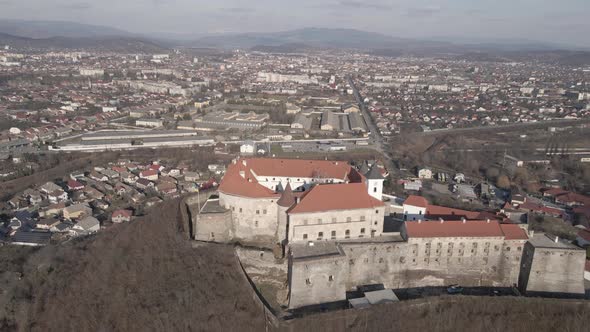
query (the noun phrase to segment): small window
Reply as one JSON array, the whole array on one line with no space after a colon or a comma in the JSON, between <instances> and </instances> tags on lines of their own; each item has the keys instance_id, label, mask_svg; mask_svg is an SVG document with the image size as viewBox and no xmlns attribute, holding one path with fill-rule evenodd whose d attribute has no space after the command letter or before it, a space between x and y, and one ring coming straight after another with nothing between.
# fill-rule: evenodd
<instances>
[{"instance_id":1,"label":"small window","mask_svg":"<svg viewBox=\"0 0 590 332\"><path fill-rule=\"evenodd\" d=\"M323 232L319 232L318 235L318 240L322 240L323 238Z\"/></svg>"},{"instance_id":2,"label":"small window","mask_svg":"<svg viewBox=\"0 0 590 332\"><path fill-rule=\"evenodd\" d=\"M350 238L350 230L346 230L345 233L345 238Z\"/></svg>"},{"instance_id":3,"label":"small window","mask_svg":"<svg viewBox=\"0 0 590 332\"><path fill-rule=\"evenodd\" d=\"M332 217L332 223L336 223L337 222L337 218L336 217Z\"/></svg>"},{"instance_id":4,"label":"small window","mask_svg":"<svg viewBox=\"0 0 590 332\"><path fill-rule=\"evenodd\" d=\"M306 280L306 285L311 285L311 281L308 277Z\"/></svg>"},{"instance_id":5,"label":"small window","mask_svg":"<svg viewBox=\"0 0 590 332\"><path fill-rule=\"evenodd\" d=\"M351 217L347 217L346 220L347 222L351 222L352 220L352 218Z\"/></svg>"},{"instance_id":6,"label":"small window","mask_svg":"<svg viewBox=\"0 0 590 332\"><path fill-rule=\"evenodd\" d=\"M331 231L331 239L335 239L336 237L336 231Z\"/></svg>"},{"instance_id":7,"label":"small window","mask_svg":"<svg viewBox=\"0 0 590 332\"><path fill-rule=\"evenodd\" d=\"M377 191L377 187L374 187L373 192L376 193Z\"/></svg>"},{"instance_id":8,"label":"small window","mask_svg":"<svg viewBox=\"0 0 590 332\"><path fill-rule=\"evenodd\" d=\"M366 217L365 216L361 216L360 219L360 221L365 221Z\"/></svg>"},{"instance_id":9,"label":"small window","mask_svg":"<svg viewBox=\"0 0 590 332\"><path fill-rule=\"evenodd\" d=\"M318 218L317 221L318 224L322 224L322 219L320 218Z\"/></svg>"},{"instance_id":10,"label":"small window","mask_svg":"<svg viewBox=\"0 0 590 332\"><path fill-rule=\"evenodd\" d=\"M308 234L303 234L303 240L307 240L308 238Z\"/></svg>"},{"instance_id":11,"label":"small window","mask_svg":"<svg viewBox=\"0 0 590 332\"><path fill-rule=\"evenodd\" d=\"M231 211L235 211L235 207L230 208L233 210Z\"/></svg>"},{"instance_id":12,"label":"small window","mask_svg":"<svg viewBox=\"0 0 590 332\"><path fill-rule=\"evenodd\" d=\"M263 211L263 214L267 214L267 210L265 208Z\"/></svg>"},{"instance_id":13,"label":"small window","mask_svg":"<svg viewBox=\"0 0 590 332\"><path fill-rule=\"evenodd\" d=\"M375 210L375 213L378 214L379 214L379 210Z\"/></svg>"},{"instance_id":14,"label":"small window","mask_svg":"<svg viewBox=\"0 0 590 332\"><path fill-rule=\"evenodd\" d=\"M334 281L334 279L333 275L329 275L328 279L330 282Z\"/></svg>"},{"instance_id":15,"label":"small window","mask_svg":"<svg viewBox=\"0 0 590 332\"><path fill-rule=\"evenodd\" d=\"M256 210L256 214L259 215L260 214L260 210Z\"/></svg>"},{"instance_id":16,"label":"small window","mask_svg":"<svg viewBox=\"0 0 590 332\"><path fill-rule=\"evenodd\" d=\"M215 238L215 236L213 232L211 232L210 236L211 238Z\"/></svg>"},{"instance_id":17,"label":"small window","mask_svg":"<svg viewBox=\"0 0 590 332\"><path fill-rule=\"evenodd\" d=\"M258 222L256 219L255 223L255 227L258 227Z\"/></svg>"},{"instance_id":18,"label":"small window","mask_svg":"<svg viewBox=\"0 0 590 332\"><path fill-rule=\"evenodd\" d=\"M365 228L361 228L360 232L361 234L365 234Z\"/></svg>"},{"instance_id":19,"label":"small window","mask_svg":"<svg viewBox=\"0 0 590 332\"><path fill-rule=\"evenodd\" d=\"M239 212L242 213L242 208L241 209L240 207Z\"/></svg>"}]
</instances>

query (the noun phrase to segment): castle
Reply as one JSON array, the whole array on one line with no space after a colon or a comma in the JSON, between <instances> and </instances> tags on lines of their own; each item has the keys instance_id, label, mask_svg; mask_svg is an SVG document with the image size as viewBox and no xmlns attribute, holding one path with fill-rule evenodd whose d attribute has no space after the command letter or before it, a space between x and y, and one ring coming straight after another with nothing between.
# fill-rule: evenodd
<instances>
[{"instance_id":1,"label":"castle","mask_svg":"<svg viewBox=\"0 0 590 332\"><path fill-rule=\"evenodd\" d=\"M554 293L577 295L585 293L583 281L585 252L564 241L529 232L525 225L505 224L488 214L430 205L423 197L411 196L404 202L402 215L395 216L401 226L393 231L384 232L385 219L393 216L391 205L383 200L384 169L375 163L365 163L358 169L343 161L255 158L240 158L232 161L218 189L219 195L206 201L193 218L193 237L200 241L228 243L237 242L247 245L270 248L280 247L288 260L289 307L294 308L345 299L346 292L363 285L382 284L387 288L403 288L447 285L455 282L467 286L519 287L526 293Z\"/></svg>"}]
</instances>

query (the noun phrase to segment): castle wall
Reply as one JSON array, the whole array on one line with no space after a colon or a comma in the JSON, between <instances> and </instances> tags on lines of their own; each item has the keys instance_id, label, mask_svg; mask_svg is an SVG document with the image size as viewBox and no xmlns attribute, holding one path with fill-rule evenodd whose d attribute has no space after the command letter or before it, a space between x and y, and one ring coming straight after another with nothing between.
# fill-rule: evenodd
<instances>
[{"instance_id":1,"label":"castle wall","mask_svg":"<svg viewBox=\"0 0 590 332\"><path fill-rule=\"evenodd\" d=\"M536 247L530 243L526 243L521 269L521 276L519 282L519 288L529 294L553 292L551 293L584 294L585 290L584 285L584 269L586 256L584 250L578 249L547 248L541 247Z\"/></svg>"},{"instance_id":2,"label":"castle wall","mask_svg":"<svg viewBox=\"0 0 590 332\"><path fill-rule=\"evenodd\" d=\"M231 211L232 219L232 236L235 240L239 241L264 243L272 245L276 244L278 206L275 198L251 198L229 195L220 192L220 204Z\"/></svg>"},{"instance_id":3,"label":"castle wall","mask_svg":"<svg viewBox=\"0 0 590 332\"><path fill-rule=\"evenodd\" d=\"M340 243L341 254L328 259L320 256L316 258L292 259L290 308L340 300L345 299L345 291L353 290L359 285L382 284L387 288L406 288L430 286L443 286L456 283L466 286L511 286L517 282L524 241L513 241L505 242L503 238L431 238L427 239L411 239L407 242L359 243Z\"/></svg>"},{"instance_id":4,"label":"castle wall","mask_svg":"<svg viewBox=\"0 0 590 332\"><path fill-rule=\"evenodd\" d=\"M321 231L323 240L353 238L369 238L373 236L380 236L382 233L385 207L376 207L378 208L347 210L318 212L316 213L298 213L289 215L289 241L294 243L298 242L315 241L319 239L319 234ZM331 233L335 231L335 238ZM361 232L364 228L364 234ZM349 230L349 235L346 234Z\"/></svg>"},{"instance_id":5,"label":"castle wall","mask_svg":"<svg viewBox=\"0 0 590 332\"><path fill-rule=\"evenodd\" d=\"M232 226L232 219L230 210L222 213L196 214L193 216L194 222L194 240L224 243L231 242L232 238L231 232Z\"/></svg>"}]
</instances>

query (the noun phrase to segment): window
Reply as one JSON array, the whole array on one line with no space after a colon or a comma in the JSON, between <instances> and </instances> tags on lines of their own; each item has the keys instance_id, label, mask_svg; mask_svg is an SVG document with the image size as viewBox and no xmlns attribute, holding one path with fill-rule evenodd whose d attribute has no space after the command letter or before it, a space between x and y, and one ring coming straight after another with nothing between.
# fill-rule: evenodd
<instances>
[{"instance_id":1,"label":"window","mask_svg":"<svg viewBox=\"0 0 590 332\"><path fill-rule=\"evenodd\" d=\"M360 219L360 221L365 221L366 217L365 219L365 216L361 216Z\"/></svg>"},{"instance_id":2,"label":"window","mask_svg":"<svg viewBox=\"0 0 590 332\"><path fill-rule=\"evenodd\" d=\"M333 275L329 275L328 280L329 281L331 282L335 280L334 279Z\"/></svg>"},{"instance_id":3,"label":"window","mask_svg":"<svg viewBox=\"0 0 590 332\"><path fill-rule=\"evenodd\" d=\"M351 217L347 217L346 220L347 222L351 222L352 220L352 218Z\"/></svg>"},{"instance_id":4,"label":"window","mask_svg":"<svg viewBox=\"0 0 590 332\"><path fill-rule=\"evenodd\" d=\"M350 230L346 230L345 233L345 238L348 238L346 239L350 238Z\"/></svg>"},{"instance_id":5,"label":"window","mask_svg":"<svg viewBox=\"0 0 590 332\"><path fill-rule=\"evenodd\" d=\"M260 214L260 210L256 210L256 214L259 215Z\"/></svg>"},{"instance_id":6,"label":"window","mask_svg":"<svg viewBox=\"0 0 590 332\"><path fill-rule=\"evenodd\" d=\"M255 227L258 227L258 222L256 219L255 223Z\"/></svg>"},{"instance_id":7,"label":"window","mask_svg":"<svg viewBox=\"0 0 590 332\"><path fill-rule=\"evenodd\" d=\"M322 224L322 219L320 218L318 218L317 221L318 224Z\"/></svg>"},{"instance_id":8,"label":"window","mask_svg":"<svg viewBox=\"0 0 590 332\"><path fill-rule=\"evenodd\" d=\"M239 212L242 213L242 208L241 209L240 207Z\"/></svg>"},{"instance_id":9,"label":"window","mask_svg":"<svg viewBox=\"0 0 590 332\"><path fill-rule=\"evenodd\" d=\"M373 192L376 193L377 191L377 187L374 187Z\"/></svg>"},{"instance_id":10,"label":"window","mask_svg":"<svg viewBox=\"0 0 590 332\"><path fill-rule=\"evenodd\" d=\"M336 217L332 217L332 223L336 223L337 222L337 218Z\"/></svg>"},{"instance_id":11,"label":"window","mask_svg":"<svg viewBox=\"0 0 590 332\"><path fill-rule=\"evenodd\" d=\"M308 219L304 219L303 222L304 225L307 225L308 223Z\"/></svg>"},{"instance_id":12,"label":"window","mask_svg":"<svg viewBox=\"0 0 590 332\"><path fill-rule=\"evenodd\" d=\"M378 214L379 214L379 210L375 210L375 213Z\"/></svg>"},{"instance_id":13,"label":"window","mask_svg":"<svg viewBox=\"0 0 590 332\"><path fill-rule=\"evenodd\" d=\"M230 208L233 210L231 211L235 211L235 207Z\"/></svg>"},{"instance_id":14,"label":"window","mask_svg":"<svg viewBox=\"0 0 590 332\"><path fill-rule=\"evenodd\" d=\"M360 232L361 234L365 234L365 228L361 228Z\"/></svg>"},{"instance_id":15,"label":"window","mask_svg":"<svg viewBox=\"0 0 590 332\"><path fill-rule=\"evenodd\" d=\"M331 231L331 239L336 239L336 231Z\"/></svg>"},{"instance_id":16,"label":"window","mask_svg":"<svg viewBox=\"0 0 590 332\"><path fill-rule=\"evenodd\" d=\"M308 234L303 234L303 240L307 240L308 238Z\"/></svg>"},{"instance_id":17,"label":"window","mask_svg":"<svg viewBox=\"0 0 590 332\"><path fill-rule=\"evenodd\" d=\"M306 280L306 285L311 285L311 281L308 277Z\"/></svg>"},{"instance_id":18,"label":"window","mask_svg":"<svg viewBox=\"0 0 590 332\"><path fill-rule=\"evenodd\" d=\"M267 214L267 210L265 208L263 211L263 214Z\"/></svg>"},{"instance_id":19,"label":"window","mask_svg":"<svg viewBox=\"0 0 590 332\"><path fill-rule=\"evenodd\" d=\"M214 239L215 237L214 233L212 232L211 231L210 237Z\"/></svg>"},{"instance_id":20,"label":"window","mask_svg":"<svg viewBox=\"0 0 590 332\"><path fill-rule=\"evenodd\" d=\"M318 234L318 238L316 239L321 240L323 239L323 232L319 232Z\"/></svg>"}]
</instances>

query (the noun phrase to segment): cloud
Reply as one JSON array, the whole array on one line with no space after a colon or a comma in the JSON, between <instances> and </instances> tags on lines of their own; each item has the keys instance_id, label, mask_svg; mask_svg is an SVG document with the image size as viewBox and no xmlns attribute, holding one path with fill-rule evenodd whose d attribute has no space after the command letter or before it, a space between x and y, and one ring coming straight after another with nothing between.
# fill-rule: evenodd
<instances>
[{"instance_id":1,"label":"cloud","mask_svg":"<svg viewBox=\"0 0 590 332\"><path fill-rule=\"evenodd\" d=\"M255 12L256 11L254 8L242 7L233 7L229 8L222 8L221 10L222 12L237 13L242 14Z\"/></svg>"},{"instance_id":2,"label":"cloud","mask_svg":"<svg viewBox=\"0 0 590 332\"><path fill-rule=\"evenodd\" d=\"M344 7L356 9L363 9L384 10L388 10L392 9L392 6L381 3L372 2L368 2L349 0L341 0L338 4L339 6Z\"/></svg>"},{"instance_id":3,"label":"cloud","mask_svg":"<svg viewBox=\"0 0 590 332\"><path fill-rule=\"evenodd\" d=\"M85 2L79 2L77 3L65 4L58 6L63 9L76 10L87 10L92 8L93 6L92 4Z\"/></svg>"},{"instance_id":4,"label":"cloud","mask_svg":"<svg viewBox=\"0 0 590 332\"><path fill-rule=\"evenodd\" d=\"M442 8L439 6L427 6L423 7L414 7L407 9L406 14L408 16L416 18L426 17L430 17L440 13L442 12Z\"/></svg>"}]
</instances>

